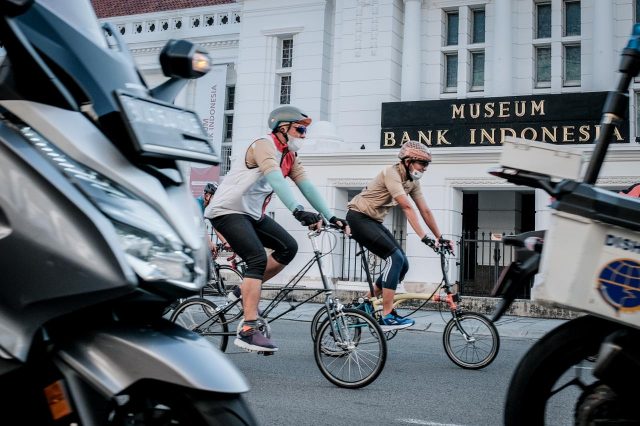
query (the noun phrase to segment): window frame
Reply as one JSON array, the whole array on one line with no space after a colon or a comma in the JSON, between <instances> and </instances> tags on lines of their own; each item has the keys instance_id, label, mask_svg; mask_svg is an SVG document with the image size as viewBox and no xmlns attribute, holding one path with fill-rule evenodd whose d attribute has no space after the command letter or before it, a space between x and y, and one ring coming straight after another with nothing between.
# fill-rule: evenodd
<instances>
[{"instance_id":1,"label":"window frame","mask_svg":"<svg viewBox=\"0 0 640 426\"><path fill-rule=\"evenodd\" d=\"M582 51L580 43L569 42L562 44L562 68L563 66L562 75L562 83L563 87L575 87L581 85L582 67ZM567 49L572 47L577 47L580 53L579 58L579 70L580 74L579 79L575 80L576 79L571 80L567 79Z\"/></svg>"},{"instance_id":2,"label":"window frame","mask_svg":"<svg viewBox=\"0 0 640 426\"><path fill-rule=\"evenodd\" d=\"M291 104L292 90L292 77L290 73L283 73L278 75L278 97L280 105L287 105ZM283 83L284 79L288 79L288 94L283 94L283 87L285 87ZM286 102L283 102L283 96L286 96Z\"/></svg>"},{"instance_id":3,"label":"window frame","mask_svg":"<svg viewBox=\"0 0 640 426\"><path fill-rule=\"evenodd\" d=\"M481 49L479 50L469 50L470 60L470 68L469 91L471 92L477 92L484 91L485 83L486 59L485 49ZM482 70L482 85L474 84L474 67L476 58L480 53L483 57Z\"/></svg>"},{"instance_id":4,"label":"window frame","mask_svg":"<svg viewBox=\"0 0 640 426\"><path fill-rule=\"evenodd\" d=\"M581 24L582 18L582 6L580 0L563 0L562 7L562 37L580 37L582 34L582 28ZM574 4L577 3L579 8L579 12L578 33L576 34L568 34L567 7L568 4Z\"/></svg>"},{"instance_id":5,"label":"window frame","mask_svg":"<svg viewBox=\"0 0 640 426\"><path fill-rule=\"evenodd\" d=\"M289 69L293 68L294 50L294 40L293 36L287 36L279 39L279 55L278 59L279 69ZM289 63L285 65L285 53L288 52L287 54ZM290 41L290 46L286 47L285 44Z\"/></svg>"},{"instance_id":6,"label":"window frame","mask_svg":"<svg viewBox=\"0 0 640 426\"><path fill-rule=\"evenodd\" d=\"M486 12L484 7L475 7L469 9L471 14L469 35L470 39L470 44L484 44L486 41ZM476 40L475 37L476 22L475 19L478 12L482 12L483 16L483 24L484 30L482 34L482 40L480 41Z\"/></svg>"},{"instance_id":7,"label":"window frame","mask_svg":"<svg viewBox=\"0 0 640 426\"><path fill-rule=\"evenodd\" d=\"M534 88L550 88L551 86L552 74L551 76L552 62L552 46L549 42L549 44L542 44L534 45L534 50L533 54L534 60ZM543 49L548 50L549 52L549 80L539 80L539 59L538 52Z\"/></svg>"},{"instance_id":8,"label":"window frame","mask_svg":"<svg viewBox=\"0 0 640 426\"><path fill-rule=\"evenodd\" d=\"M458 80L459 54L457 50L453 50L455 51L443 52L443 69L444 73L443 80L443 93L453 93L457 92L458 84ZM448 86L448 75L447 75L449 63L447 59L451 57L455 57L455 85L451 86Z\"/></svg>"},{"instance_id":9,"label":"window frame","mask_svg":"<svg viewBox=\"0 0 640 426\"><path fill-rule=\"evenodd\" d=\"M458 9L453 10L444 10L445 15L444 26L445 30L444 33L443 46L448 47L459 46L460 42L459 36L460 32L460 13ZM457 25L455 29L455 39L456 37L455 43L449 43L450 27L450 22L449 18L456 15L457 19Z\"/></svg>"},{"instance_id":10,"label":"window frame","mask_svg":"<svg viewBox=\"0 0 640 426\"><path fill-rule=\"evenodd\" d=\"M549 1L541 1L539 2L535 2L534 23L534 33L533 40L546 40L552 38L552 23L551 25L553 11L552 7L552 3ZM549 9L549 32L548 36L540 37L539 12L539 6L547 6Z\"/></svg>"}]
</instances>

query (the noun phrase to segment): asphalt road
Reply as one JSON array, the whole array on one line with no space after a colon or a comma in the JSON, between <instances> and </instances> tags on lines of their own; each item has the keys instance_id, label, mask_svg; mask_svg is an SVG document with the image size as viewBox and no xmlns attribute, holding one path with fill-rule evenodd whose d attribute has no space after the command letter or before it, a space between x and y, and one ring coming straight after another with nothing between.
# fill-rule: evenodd
<instances>
[{"instance_id":1,"label":"asphalt road","mask_svg":"<svg viewBox=\"0 0 640 426\"><path fill-rule=\"evenodd\" d=\"M307 321L279 320L272 324L274 338L280 349L276 355L267 357L240 351L230 342L227 352L232 361L242 370L250 383L251 389L246 398L262 425L334 425L338 424L462 426L481 425L493 426L502 424L502 409L505 395L511 375L519 359L536 339L507 337L502 337L500 352L494 362L483 370L474 371L461 369L447 358L442 345L442 333L406 329L390 341L387 362L384 370L375 382L362 389L353 390L337 388L323 377L316 365ZM553 425L572 424L572 410L576 395L561 395L553 403L546 423Z\"/></svg>"}]
</instances>

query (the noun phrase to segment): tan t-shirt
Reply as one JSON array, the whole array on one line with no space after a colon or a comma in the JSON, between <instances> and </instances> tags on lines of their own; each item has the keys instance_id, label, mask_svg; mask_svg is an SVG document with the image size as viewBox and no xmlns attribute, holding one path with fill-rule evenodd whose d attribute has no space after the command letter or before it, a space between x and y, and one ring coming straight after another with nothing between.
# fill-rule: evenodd
<instances>
[{"instance_id":1,"label":"tan t-shirt","mask_svg":"<svg viewBox=\"0 0 640 426\"><path fill-rule=\"evenodd\" d=\"M382 223L391 208L398 204L395 200L396 197L406 194L410 196L415 202L424 198L418 181L413 181L408 178L406 171L399 162L382 170L374 179L369 182L365 188L348 203L348 208L366 215Z\"/></svg>"}]
</instances>

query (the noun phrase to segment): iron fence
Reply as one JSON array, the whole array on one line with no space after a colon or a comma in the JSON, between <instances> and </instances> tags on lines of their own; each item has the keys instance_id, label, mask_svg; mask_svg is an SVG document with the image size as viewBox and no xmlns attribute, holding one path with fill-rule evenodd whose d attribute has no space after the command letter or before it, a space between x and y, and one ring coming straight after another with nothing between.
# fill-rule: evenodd
<instances>
[{"instance_id":1,"label":"iron fence","mask_svg":"<svg viewBox=\"0 0 640 426\"><path fill-rule=\"evenodd\" d=\"M502 238L506 233L498 234L486 232L477 233L465 232L459 242L460 252L460 258L459 262L460 270L459 279L460 293L464 295L477 296L490 296L491 290L497 282L504 268L509 266L514 259L515 252L514 248L503 243ZM530 298L530 284L517 297L522 298Z\"/></svg>"},{"instance_id":2,"label":"iron fence","mask_svg":"<svg viewBox=\"0 0 640 426\"><path fill-rule=\"evenodd\" d=\"M341 275L340 280L347 281L366 282L366 274L363 268L360 257L358 255L358 251L360 247L355 240L349 237L343 237L342 246L342 251L343 255L342 260ZM366 249L364 249L363 254L367 260L367 264L371 275L373 279L380 275L386 266L387 261L380 258ZM402 247L404 244L405 235L401 232L393 232L394 237Z\"/></svg>"}]
</instances>

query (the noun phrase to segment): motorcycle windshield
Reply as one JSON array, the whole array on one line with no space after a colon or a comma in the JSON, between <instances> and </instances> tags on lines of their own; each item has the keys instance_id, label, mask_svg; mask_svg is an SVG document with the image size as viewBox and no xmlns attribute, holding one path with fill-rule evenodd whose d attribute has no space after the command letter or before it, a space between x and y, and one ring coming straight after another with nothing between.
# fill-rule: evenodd
<instances>
[{"instance_id":1,"label":"motorcycle windshield","mask_svg":"<svg viewBox=\"0 0 640 426\"><path fill-rule=\"evenodd\" d=\"M78 29L83 35L102 48L107 49L108 47L104 36L98 24L97 17L89 0L36 0L36 2L47 8L61 19L66 22L72 27Z\"/></svg>"}]
</instances>

